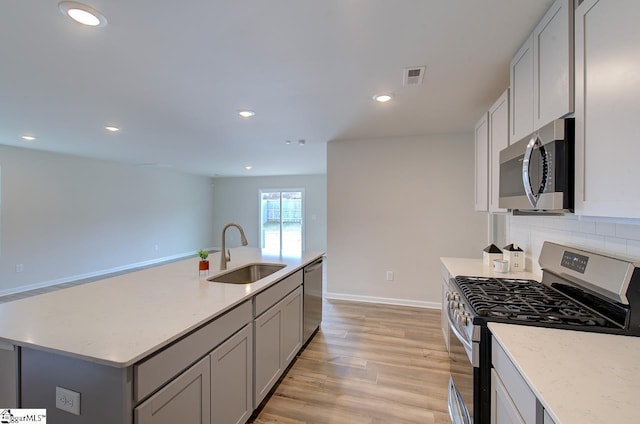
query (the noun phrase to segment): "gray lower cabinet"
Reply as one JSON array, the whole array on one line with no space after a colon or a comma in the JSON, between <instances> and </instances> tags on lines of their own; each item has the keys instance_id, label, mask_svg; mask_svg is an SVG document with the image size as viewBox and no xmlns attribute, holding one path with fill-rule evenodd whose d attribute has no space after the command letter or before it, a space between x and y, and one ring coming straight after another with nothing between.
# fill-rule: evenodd
<instances>
[{"instance_id":1,"label":"gray lower cabinet","mask_svg":"<svg viewBox=\"0 0 640 424\"><path fill-rule=\"evenodd\" d=\"M172 424L176 423L187 424L204 424L210 422L211 404L210 375L210 359L208 355L140 405L134 409L135 420L137 424Z\"/></svg>"},{"instance_id":2,"label":"gray lower cabinet","mask_svg":"<svg viewBox=\"0 0 640 424\"><path fill-rule=\"evenodd\" d=\"M178 422L182 424L236 424L246 422L252 413L253 351L252 302L248 301L236 307L172 345L133 367L134 384L133 389L133 400L141 402L134 410L134 424L166 424Z\"/></svg>"},{"instance_id":3,"label":"gray lower cabinet","mask_svg":"<svg viewBox=\"0 0 640 424\"><path fill-rule=\"evenodd\" d=\"M255 363L254 372L255 379L254 398L254 408L257 408L273 386L283 371L281 339L282 319L282 310L279 304L277 304L254 320Z\"/></svg>"},{"instance_id":4,"label":"gray lower cabinet","mask_svg":"<svg viewBox=\"0 0 640 424\"><path fill-rule=\"evenodd\" d=\"M301 348L303 343L303 288L300 287L284 299L282 304L283 314L283 330L282 334L283 342L283 351L285 368L291 363Z\"/></svg>"},{"instance_id":5,"label":"gray lower cabinet","mask_svg":"<svg viewBox=\"0 0 640 424\"><path fill-rule=\"evenodd\" d=\"M211 424L241 424L247 422L253 411L253 325L249 324L217 348L210 354L211 368Z\"/></svg>"},{"instance_id":6,"label":"gray lower cabinet","mask_svg":"<svg viewBox=\"0 0 640 424\"><path fill-rule=\"evenodd\" d=\"M254 408L258 407L283 373L289 363L294 359L296 354L302 345L302 286L296 289L279 302L254 319L254 358L255 362L254 371L255 380L254 395Z\"/></svg>"},{"instance_id":7,"label":"gray lower cabinet","mask_svg":"<svg viewBox=\"0 0 640 424\"><path fill-rule=\"evenodd\" d=\"M0 342L0 408L16 408L18 405L18 376L19 352L18 348L12 345Z\"/></svg>"}]
</instances>

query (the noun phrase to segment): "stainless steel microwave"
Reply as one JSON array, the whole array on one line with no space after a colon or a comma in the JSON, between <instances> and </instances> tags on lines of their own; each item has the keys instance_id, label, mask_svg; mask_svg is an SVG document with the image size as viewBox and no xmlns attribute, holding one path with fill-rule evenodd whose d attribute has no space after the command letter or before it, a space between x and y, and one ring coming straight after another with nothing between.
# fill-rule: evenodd
<instances>
[{"instance_id":1,"label":"stainless steel microwave","mask_svg":"<svg viewBox=\"0 0 640 424\"><path fill-rule=\"evenodd\" d=\"M548 213L574 212L574 118L554 120L530 135L500 151L499 188L499 207L509 209L515 212Z\"/></svg>"}]
</instances>

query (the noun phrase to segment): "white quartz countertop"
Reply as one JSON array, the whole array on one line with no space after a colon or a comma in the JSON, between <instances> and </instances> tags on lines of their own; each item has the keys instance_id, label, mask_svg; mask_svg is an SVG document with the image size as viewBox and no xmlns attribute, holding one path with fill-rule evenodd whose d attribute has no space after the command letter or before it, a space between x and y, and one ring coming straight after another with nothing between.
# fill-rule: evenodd
<instances>
[{"instance_id":1,"label":"white quartz countertop","mask_svg":"<svg viewBox=\"0 0 640 424\"><path fill-rule=\"evenodd\" d=\"M219 272L220 252L209 256L211 270L208 275L198 275L198 258L191 258L57 291L7 303L0 304L0 341L74 357L115 367L127 367L255 295L281 279L322 256L324 252L306 252L298 257L285 257L265 255L259 249L243 247L231 250L231 260L227 266L228 270L253 262L284 263L285 268L253 284L230 284L209 282L205 279Z\"/></svg>"},{"instance_id":2,"label":"white quartz countertop","mask_svg":"<svg viewBox=\"0 0 640 424\"><path fill-rule=\"evenodd\" d=\"M502 346L543 406L557 424L598 424L607 423L628 424L640 422L638 404L640 397L640 337L624 336L504 324L489 323L489 328L498 342Z\"/></svg>"},{"instance_id":3,"label":"white quartz countertop","mask_svg":"<svg viewBox=\"0 0 640 424\"><path fill-rule=\"evenodd\" d=\"M541 281L541 275L531 272L526 271L502 273L495 272L492 267L485 265L484 264L482 259L461 258L453 257L441 257L440 259L442 263L447 269L452 276L468 276L485 277L508 278L531 279L538 281Z\"/></svg>"}]
</instances>

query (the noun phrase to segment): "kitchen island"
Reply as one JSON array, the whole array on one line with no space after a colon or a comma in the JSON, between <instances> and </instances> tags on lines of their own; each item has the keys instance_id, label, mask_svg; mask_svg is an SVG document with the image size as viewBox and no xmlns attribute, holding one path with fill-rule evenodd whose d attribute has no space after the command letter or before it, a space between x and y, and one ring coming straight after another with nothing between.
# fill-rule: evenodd
<instances>
[{"instance_id":1,"label":"kitchen island","mask_svg":"<svg viewBox=\"0 0 640 424\"><path fill-rule=\"evenodd\" d=\"M201 358L206 340L211 340L211 350L242 327L253 338L252 324L259 314L267 315L296 288L301 292L302 268L322 256L323 252L307 252L298 257L282 257L263 254L259 249L242 247L231 250L231 261L226 265L229 270L250 263L277 263L287 265L282 269L252 284L212 283L206 279L219 273L220 252L210 256L211 269L208 275L198 272L198 259L190 259L159 266L0 305L0 342L17 347L21 357L21 407L47 408L50 423L134 423L133 411L160 387L148 387L141 377L162 380L163 384L176 377L164 378L161 374L168 368L185 369L175 361L191 356ZM79 415L56 409L56 387L82 391L73 385L87 387L85 380L92 377L91 390L81 392L82 407ZM31 399L46 399L45 404L26 404ZM254 301L261 298L260 310L254 309ZM280 319L285 316L283 307L275 312L282 312ZM44 387L30 387L38 384L38 378ZM301 311L301 301L294 307ZM134 422L162 422L138 420Z\"/></svg>"}]
</instances>

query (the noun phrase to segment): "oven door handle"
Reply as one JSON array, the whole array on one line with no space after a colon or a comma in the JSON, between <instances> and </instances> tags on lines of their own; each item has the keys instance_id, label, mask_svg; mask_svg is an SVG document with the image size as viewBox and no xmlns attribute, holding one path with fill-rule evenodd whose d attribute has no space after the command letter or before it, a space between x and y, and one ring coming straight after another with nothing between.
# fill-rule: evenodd
<instances>
[{"instance_id":1,"label":"oven door handle","mask_svg":"<svg viewBox=\"0 0 640 424\"><path fill-rule=\"evenodd\" d=\"M457 389L454 384L452 379L450 378L449 384L448 403L448 408L450 417L453 424L471 424L471 419L468 412L465 407L461 405L461 401L460 396Z\"/></svg>"},{"instance_id":2,"label":"oven door handle","mask_svg":"<svg viewBox=\"0 0 640 424\"><path fill-rule=\"evenodd\" d=\"M450 309L449 308L447 315L448 320L450 329L454 334L461 342L468 351L473 352L473 347L471 342L466 339L453 321L451 314L452 310Z\"/></svg>"}]
</instances>

